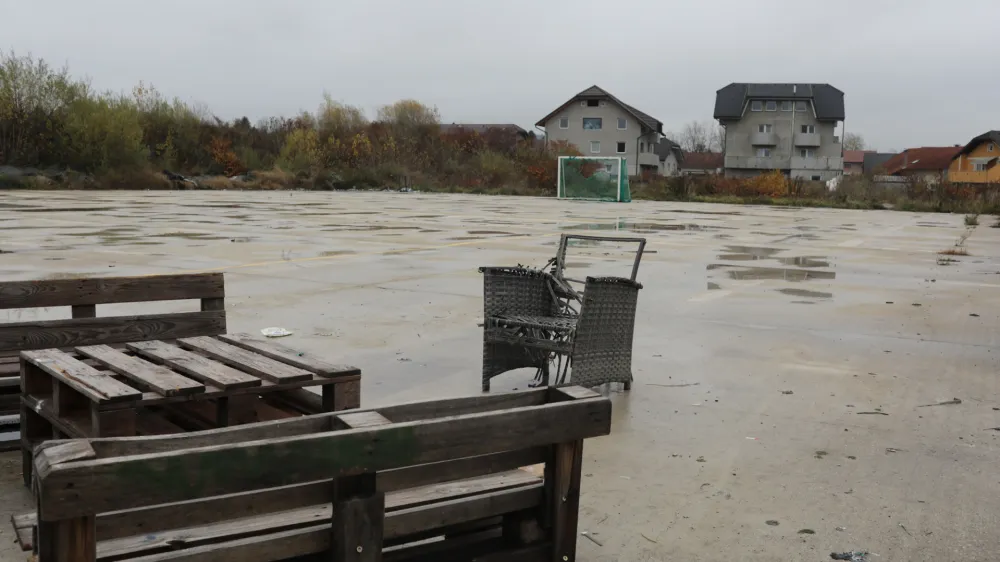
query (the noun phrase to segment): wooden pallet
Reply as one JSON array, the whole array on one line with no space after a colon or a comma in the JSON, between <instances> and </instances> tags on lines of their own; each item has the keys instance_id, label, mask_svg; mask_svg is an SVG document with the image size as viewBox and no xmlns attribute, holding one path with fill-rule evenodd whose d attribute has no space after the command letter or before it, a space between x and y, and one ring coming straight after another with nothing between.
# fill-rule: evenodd
<instances>
[{"instance_id":1,"label":"wooden pallet","mask_svg":"<svg viewBox=\"0 0 1000 562\"><path fill-rule=\"evenodd\" d=\"M287 418L325 411L335 411L360 407L360 370L353 366L332 364L310 354L241 334L182 338L173 343L157 340L126 343L123 350L104 345L79 346L67 351L54 349L22 352L22 380L23 384L21 441L24 454L24 485L30 485L32 448L47 439L73 437L80 438L170 434ZM322 395L311 394L305 387L320 387Z\"/></svg>"},{"instance_id":2,"label":"wooden pallet","mask_svg":"<svg viewBox=\"0 0 1000 562\"><path fill-rule=\"evenodd\" d=\"M35 460L38 513L15 516L14 525L22 546L34 547L39 561L80 562L123 560L268 562L315 555L333 561L420 560L575 560L583 439L610 433L611 401L589 390L571 387L544 389L390 406L374 410L324 414L165 437L53 441L39 446ZM543 477L516 468L544 462Z\"/></svg>"},{"instance_id":3,"label":"wooden pallet","mask_svg":"<svg viewBox=\"0 0 1000 562\"><path fill-rule=\"evenodd\" d=\"M0 282L0 310L65 309L69 318L0 324L0 416L21 415L19 353L24 350L106 344L116 345L123 342L154 338L164 339L223 334L226 330L224 277L222 273L36 280ZM98 306L125 303L141 303L167 300L197 300L199 310L187 312L122 316L98 316ZM0 450L11 448L10 441L0 438ZM15 439L12 448L20 448L19 439Z\"/></svg>"}]
</instances>

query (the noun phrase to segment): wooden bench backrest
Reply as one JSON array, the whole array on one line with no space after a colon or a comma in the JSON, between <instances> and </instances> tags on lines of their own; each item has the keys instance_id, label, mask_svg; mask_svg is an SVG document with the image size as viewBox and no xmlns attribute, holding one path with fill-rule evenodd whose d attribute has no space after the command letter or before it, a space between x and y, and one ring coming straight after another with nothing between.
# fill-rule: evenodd
<instances>
[{"instance_id":1,"label":"wooden bench backrest","mask_svg":"<svg viewBox=\"0 0 1000 562\"><path fill-rule=\"evenodd\" d=\"M90 525L99 541L150 533L158 530L207 525L232 519L281 512L287 524L290 509L324 506L328 515L332 490L342 485L341 481L371 474L380 493L497 473L565 457L553 452L556 446L610 433L611 407L610 400L586 389L567 387L407 404L363 411L347 411L170 436L49 441L36 448L35 481L40 523ZM466 518L479 506L427 502L426 508L401 510L385 518L385 539L397 539L431 528L454 513ZM541 505L543 495L540 485L515 487L479 500L485 516L497 516L496 509L517 511ZM303 549L319 540L329 542L329 519L319 531L302 530Z\"/></svg>"},{"instance_id":2,"label":"wooden bench backrest","mask_svg":"<svg viewBox=\"0 0 1000 562\"><path fill-rule=\"evenodd\" d=\"M207 273L130 277L92 278L0 282L0 310L71 306L72 318L0 324L0 356L14 355L23 350L117 343L150 339L172 339L225 333L226 327L224 301L224 275L220 273ZM97 317L97 305L189 299L201 300L200 311L179 313Z\"/></svg>"}]
</instances>

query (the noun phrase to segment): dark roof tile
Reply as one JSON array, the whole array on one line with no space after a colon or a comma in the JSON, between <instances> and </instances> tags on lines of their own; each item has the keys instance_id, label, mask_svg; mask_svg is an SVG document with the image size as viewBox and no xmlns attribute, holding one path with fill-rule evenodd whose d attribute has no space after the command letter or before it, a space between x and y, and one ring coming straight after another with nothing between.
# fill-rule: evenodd
<instances>
[{"instance_id":1,"label":"dark roof tile","mask_svg":"<svg viewBox=\"0 0 1000 562\"><path fill-rule=\"evenodd\" d=\"M732 83L717 91L714 115L716 119L741 119L746 101L750 99L776 99L803 100L812 99L818 120L845 120L844 93L838 89L828 84L774 84Z\"/></svg>"},{"instance_id":2,"label":"dark roof tile","mask_svg":"<svg viewBox=\"0 0 1000 562\"><path fill-rule=\"evenodd\" d=\"M550 120L555 114L561 111L571 103L582 99L593 98L607 98L617 104L630 113L651 130L662 133L662 122L647 114L623 102L605 90L595 85L579 93L537 122L536 126L544 127L546 122Z\"/></svg>"}]
</instances>

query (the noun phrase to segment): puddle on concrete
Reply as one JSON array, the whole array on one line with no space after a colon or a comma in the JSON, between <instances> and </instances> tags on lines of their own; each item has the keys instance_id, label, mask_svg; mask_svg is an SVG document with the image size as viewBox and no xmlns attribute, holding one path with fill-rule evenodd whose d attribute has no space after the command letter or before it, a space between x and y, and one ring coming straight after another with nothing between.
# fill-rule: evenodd
<instances>
[{"instance_id":1,"label":"puddle on concrete","mask_svg":"<svg viewBox=\"0 0 1000 562\"><path fill-rule=\"evenodd\" d=\"M410 216L406 216L400 218L407 219L423 219L440 218L444 215L412 215Z\"/></svg>"},{"instance_id":2,"label":"puddle on concrete","mask_svg":"<svg viewBox=\"0 0 1000 562\"><path fill-rule=\"evenodd\" d=\"M477 240L483 239L483 237L475 236L458 236L460 237L456 237L446 238L446 240L458 241Z\"/></svg>"},{"instance_id":3,"label":"puddle on concrete","mask_svg":"<svg viewBox=\"0 0 1000 562\"><path fill-rule=\"evenodd\" d=\"M723 229L735 230L735 227L731 227L700 225L692 223L682 224L667 224L647 222L620 221L609 223L584 223L560 227L561 230L622 230L637 233L651 233L663 231L709 231Z\"/></svg>"},{"instance_id":4,"label":"puddle on concrete","mask_svg":"<svg viewBox=\"0 0 1000 562\"><path fill-rule=\"evenodd\" d=\"M822 239L818 236L813 234L794 234L775 240L771 241L771 243L780 243L795 239L799 239L813 241Z\"/></svg>"},{"instance_id":5,"label":"puddle on concrete","mask_svg":"<svg viewBox=\"0 0 1000 562\"><path fill-rule=\"evenodd\" d=\"M807 298L829 299L833 297L833 293L814 291L792 288L786 288L777 290L781 293L792 296Z\"/></svg>"},{"instance_id":6,"label":"puddle on concrete","mask_svg":"<svg viewBox=\"0 0 1000 562\"><path fill-rule=\"evenodd\" d=\"M708 211L686 210L668 210L664 212L677 213L690 214L713 215L742 215L743 213L739 211Z\"/></svg>"},{"instance_id":7,"label":"puddle on concrete","mask_svg":"<svg viewBox=\"0 0 1000 562\"><path fill-rule=\"evenodd\" d=\"M192 240L229 240L230 238L225 236L211 235L212 234L193 232L167 232L169 233L152 234L147 236L158 238L176 238Z\"/></svg>"},{"instance_id":8,"label":"puddle on concrete","mask_svg":"<svg viewBox=\"0 0 1000 562\"><path fill-rule=\"evenodd\" d=\"M115 227L109 228L100 231L88 232L80 232L66 233L64 235L84 237L114 237L119 234L132 232L136 232L140 229L133 227Z\"/></svg>"},{"instance_id":9,"label":"puddle on concrete","mask_svg":"<svg viewBox=\"0 0 1000 562\"><path fill-rule=\"evenodd\" d=\"M794 282L798 282L816 279L833 279L837 276L835 272L830 272L796 269L739 266L724 264L711 264L706 267L707 270L725 270L726 275L731 279L738 280L782 280Z\"/></svg>"},{"instance_id":10,"label":"puddle on concrete","mask_svg":"<svg viewBox=\"0 0 1000 562\"><path fill-rule=\"evenodd\" d=\"M325 251L318 254L322 257L329 257L343 255L347 255L356 253L357 252L346 250L339 250L335 251Z\"/></svg>"},{"instance_id":11,"label":"puddle on concrete","mask_svg":"<svg viewBox=\"0 0 1000 562\"><path fill-rule=\"evenodd\" d=\"M399 226L377 225L338 225L332 224L324 226L331 227L323 230L326 231L343 231L347 232L354 231L365 231L388 230L420 230L420 227L412 226Z\"/></svg>"},{"instance_id":12,"label":"puddle on concrete","mask_svg":"<svg viewBox=\"0 0 1000 562\"><path fill-rule=\"evenodd\" d=\"M470 235L494 235L515 236L516 234L509 232L504 231L484 230L471 230L466 232Z\"/></svg>"},{"instance_id":13,"label":"puddle on concrete","mask_svg":"<svg viewBox=\"0 0 1000 562\"><path fill-rule=\"evenodd\" d=\"M724 247L726 253L717 256L718 259L730 261L748 261L764 259L768 259L778 253L784 251L783 249L766 247L738 246L728 245Z\"/></svg>"},{"instance_id":14,"label":"puddle on concrete","mask_svg":"<svg viewBox=\"0 0 1000 562\"><path fill-rule=\"evenodd\" d=\"M115 210L117 207L65 207L61 208L53 207L48 207L44 208L24 208L17 211L26 213L33 212L91 212Z\"/></svg>"},{"instance_id":15,"label":"puddle on concrete","mask_svg":"<svg viewBox=\"0 0 1000 562\"><path fill-rule=\"evenodd\" d=\"M707 289L710 290L719 290L722 288L719 284L711 282L707 282Z\"/></svg>"},{"instance_id":16,"label":"puddle on concrete","mask_svg":"<svg viewBox=\"0 0 1000 562\"><path fill-rule=\"evenodd\" d=\"M443 230L427 229L422 229L418 231L422 233L434 233L443 232Z\"/></svg>"},{"instance_id":17,"label":"puddle on concrete","mask_svg":"<svg viewBox=\"0 0 1000 562\"><path fill-rule=\"evenodd\" d=\"M814 301L805 301L798 300L794 301L791 301L792 304L798 304L811 305L818 304Z\"/></svg>"},{"instance_id":18,"label":"puddle on concrete","mask_svg":"<svg viewBox=\"0 0 1000 562\"><path fill-rule=\"evenodd\" d=\"M784 265L811 268L823 268L830 267L830 263L822 260L825 258L822 256L799 256L797 257L789 257L775 258Z\"/></svg>"}]
</instances>

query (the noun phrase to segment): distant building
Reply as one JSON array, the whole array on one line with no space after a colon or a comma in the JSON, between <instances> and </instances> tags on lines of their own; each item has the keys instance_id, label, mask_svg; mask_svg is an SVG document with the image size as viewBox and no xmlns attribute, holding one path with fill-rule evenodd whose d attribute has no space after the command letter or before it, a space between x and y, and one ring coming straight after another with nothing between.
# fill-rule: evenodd
<instances>
[{"instance_id":1,"label":"distant building","mask_svg":"<svg viewBox=\"0 0 1000 562\"><path fill-rule=\"evenodd\" d=\"M1000 182L1000 166L997 161L1000 157L1000 131L993 130L974 138L959 151L949 164L948 177L950 181L958 183L971 183L980 184Z\"/></svg>"},{"instance_id":2,"label":"distant building","mask_svg":"<svg viewBox=\"0 0 1000 562\"><path fill-rule=\"evenodd\" d=\"M544 127L548 141L564 141L574 145L585 156L608 157L626 157L629 175L644 173L658 174L661 167L661 160L655 149L663 130L662 123L651 116L625 103L596 85L577 94L537 122L536 126Z\"/></svg>"},{"instance_id":3,"label":"distant building","mask_svg":"<svg viewBox=\"0 0 1000 562\"><path fill-rule=\"evenodd\" d=\"M441 135L460 135L464 132L479 134L492 149L507 150L514 150L518 143L535 136L516 124L478 124L452 123L450 124L440 124Z\"/></svg>"},{"instance_id":4,"label":"distant building","mask_svg":"<svg viewBox=\"0 0 1000 562\"><path fill-rule=\"evenodd\" d=\"M863 174L869 176L883 173L883 167L886 162L896 155L896 153L888 153L868 152L864 154L863 165Z\"/></svg>"},{"instance_id":5,"label":"distant building","mask_svg":"<svg viewBox=\"0 0 1000 562\"><path fill-rule=\"evenodd\" d=\"M654 147L654 152L659 156L660 162L660 174L664 176L674 176L679 174L680 170L680 164L683 159L683 152L680 145L666 138L662 138Z\"/></svg>"},{"instance_id":6,"label":"distant building","mask_svg":"<svg viewBox=\"0 0 1000 562\"><path fill-rule=\"evenodd\" d=\"M856 150L845 150L843 158L844 164L843 173L846 175L859 175L864 173L864 156L872 151Z\"/></svg>"},{"instance_id":7,"label":"distant building","mask_svg":"<svg viewBox=\"0 0 1000 562\"><path fill-rule=\"evenodd\" d=\"M767 84L733 83L717 91L714 116L726 130L724 167L726 176L741 177L753 176L773 170L780 170L791 177L825 181L842 174L844 165L841 140L837 134L838 126L845 120L844 92L828 84Z\"/></svg>"},{"instance_id":8,"label":"distant building","mask_svg":"<svg viewBox=\"0 0 1000 562\"><path fill-rule=\"evenodd\" d=\"M724 165L724 154L711 152L700 153L694 152L684 152L682 160L680 164L680 175L702 175L719 174L723 173Z\"/></svg>"},{"instance_id":9,"label":"distant building","mask_svg":"<svg viewBox=\"0 0 1000 562\"><path fill-rule=\"evenodd\" d=\"M889 176L906 177L919 179L928 183L935 183L948 179L948 169L951 162L963 149L960 145L951 147L927 147L909 148L887 160L882 164L883 174Z\"/></svg>"}]
</instances>

